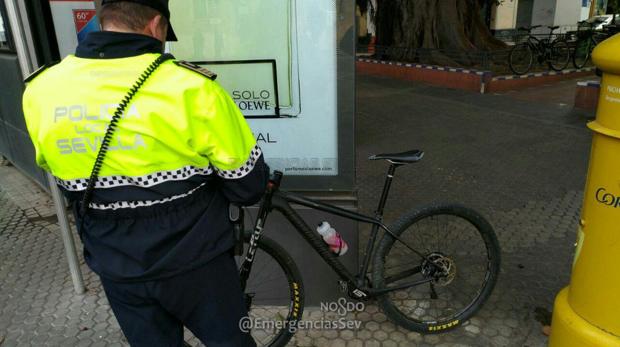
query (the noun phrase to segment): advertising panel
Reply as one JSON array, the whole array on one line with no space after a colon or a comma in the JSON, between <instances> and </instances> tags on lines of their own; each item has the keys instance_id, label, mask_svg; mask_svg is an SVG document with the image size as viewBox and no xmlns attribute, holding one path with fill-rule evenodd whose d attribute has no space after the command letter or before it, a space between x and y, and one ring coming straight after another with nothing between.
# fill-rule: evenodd
<instances>
[{"instance_id":1,"label":"advertising panel","mask_svg":"<svg viewBox=\"0 0 620 347\"><path fill-rule=\"evenodd\" d=\"M74 53L79 42L90 32L99 30L99 25L94 2L90 1L60 0L50 0L50 6L59 47L59 51L62 58Z\"/></svg>"},{"instance_id":2,"label":"advertising panel","mask_svg":"<svg viewBox=\"0 0 620 347\"><path fill-rule=\"evenodd\" d=\"M287 175L310 176L339 176L338 126L337 7L339 2L331 0L298 1L292 0L183 0L170 2L173 24L180 42L169 43L169 49L177 58L194 62L218 74L218 81L229 93L247 118L271 168L283 171Z\"/></svg>"}]
</instances>

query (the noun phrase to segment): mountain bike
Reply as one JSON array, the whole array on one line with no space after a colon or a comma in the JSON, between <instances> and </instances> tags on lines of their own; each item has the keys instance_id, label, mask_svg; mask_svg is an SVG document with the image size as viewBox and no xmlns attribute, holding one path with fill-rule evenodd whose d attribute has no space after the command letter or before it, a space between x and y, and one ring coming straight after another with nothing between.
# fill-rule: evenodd
<instances>
[{"instance_id":1,"label":"mountain bike","mask_svg":"<svg viewBox=\"0 0 620 347\"><path fill-rule=\"evenodd\" d=\"M284 346L292 337L302 317L304 306L304 286L299 270L286 250L264 234L277 232L264 226L272 211L280 212L311 247L340 278L339 286L352 300L361 301L375 299L387 317L397 324L409 330L424 333L440 333L459 326L477 312L488 298L497 282L500 265L500 248L492 226L478 213L471 209L457 204L439 204L423 206L406 213L389 227L384 224L383 216L392 181L397 168L420 161L425 153L416 150L402 153L374 155L368 159L389 161L389 167L375 216L368 216L279 189L284 174L276 171L269 183L257 214L253 230L245 232L244 243L237 249L240 278L250 319L274 323L266 327L255 327L250 331L259 346ZM291 204L303 206L367 224L372 226L364 257L356 274L349 271L318 234L295 211ZM243 230L243 213L235 213L235 230Z\"/></svg>"},{"instance_id":2,"label":"mountain bike","mask_svg":"<svg viewBox=\"0 0 620 347\"><path fill-rule=\"evenodd\" d=\"M520 75L526 74L532 67L535 55L539 64L547 63L550 68L556 71L560 71L566 68L570 59L570 49L566 40L563 36L553 37L553 32L560 26L549 26L550 31L548 37L540 39L531 34L532 30L542 26L538 25L527 28L522 27L517 30L522 31L526 31L529 35L525 42L515 45L511 50L509 54L509 66L513 73Z\"/></svg>"},{"instance_id":3,"label":"mountain bike","mask_svg":"<svg viewBox=\"0 0 620 347\"><path fill-rule=\"evenodd\" d=\"M590 59L592 52L598 43L606 39L609 35L606 33L593 30L594 24L587 21L581 21L577 31L577 40L573 51L572 58L573 64L575 68L580 69L584 67Z\"/></svg>"}]
</instances>

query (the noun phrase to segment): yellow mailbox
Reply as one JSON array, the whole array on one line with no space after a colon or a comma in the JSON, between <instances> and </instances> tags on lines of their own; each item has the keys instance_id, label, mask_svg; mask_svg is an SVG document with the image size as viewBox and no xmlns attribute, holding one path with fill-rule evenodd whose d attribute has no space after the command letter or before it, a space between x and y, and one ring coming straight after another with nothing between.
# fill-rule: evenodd
<instances>
[{"instance_id":1,"label":"yellow mailbox","mask_svg":"<svg viewBox=\"0 0 620 347\"><path fill-rule=\"evenodd\" d=\"M596 120L587 125L594 133L590 161L576 251L570 284L559 293L555 301L549 347L620 347L620 35L616 35L597 46L593 53L593 60L596 66L603 71L599 101Z\"/></svg>"}]
</instances>

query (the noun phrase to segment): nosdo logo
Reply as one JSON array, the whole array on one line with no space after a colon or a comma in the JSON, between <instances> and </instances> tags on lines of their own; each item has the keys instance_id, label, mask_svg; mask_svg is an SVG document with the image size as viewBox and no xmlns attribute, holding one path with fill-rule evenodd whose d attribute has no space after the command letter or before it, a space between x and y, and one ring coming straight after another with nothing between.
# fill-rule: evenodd
<instances>
[{"instance_id":1,"label":"nosdo logo","mask_svg":"<svg viewBox=\"0 0 620 347\"><path fill-rule=\"evenodd\" d=\"M324 303L323 301L320 305L321 312L334 312L341 316L344 316L349 313L360 312L365 311L365 306L363 302L352 302L348 301L344 298L341 298L336 301Z\"/></svg>"}]
</instances>

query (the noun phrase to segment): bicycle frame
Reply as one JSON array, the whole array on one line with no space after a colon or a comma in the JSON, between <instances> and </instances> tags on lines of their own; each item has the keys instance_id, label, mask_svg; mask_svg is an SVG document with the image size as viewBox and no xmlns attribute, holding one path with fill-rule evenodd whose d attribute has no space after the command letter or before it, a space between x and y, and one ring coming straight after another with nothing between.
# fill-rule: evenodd
<instances>
[{"instance_id":1,"label":"bicycle frame","mask_svg":"<svg viewBox=\"0 0 620 347\"><path fill-rule=\"evenodd\" d=\"M546 59L547 57L547 48L550 47L551 42L551 38L543 39L539 39L535 37L530 35L528 39L528 44L532 50L536 55L540 62L540 58Z\"/></svg>"},{"instance_id":2,"label":"bicycle frame","mask_svg":"<svg viewBox=\"0 0 620 347\"><path fill-rule=\"evenodd\" d=\"M528 32L528 36L527 43L531 49L536 55L540 64L544 60L549 60L549 50L557 39L558 38L553 38L553 30L551 30L546 38L539 39L530 33L532 32Z\"/></svg>"},{"instance_id":3,"label":"bicycle frame","mask_svg":"<svg viewBox=\"0 0 620 347\"><path fill-rule=\"evenodd\" d=\"M248 249L244 260L240 268L242 288L244 288L252 266L256 249L264 227L267 217L272 210L276 210L282 214L321 257L338 275L345 284L350 295L357 299L366 299L393 291L407 288L431 282L434 278L428 278L390 287L387 282L385 288L372 288L365 282L380 228L389 234L424 260L428 260L426 256L409 245L391 231L383 222L383 213L395 171L400 164L392 163L388 171L383 190L375 216L372 217L354 212L329 204L310 199L294 193L279 190L282 174L276 171L274 180L270 181L264 198L260 206ZM352 220L372 225L371 235L366 248L366 253L357 274L353 275L331 251L319 235L296 213L290 204L296 204ZM418 266L391 277L389 283L420 272L422 267ZM427 261L433 266L437 268L439 267L431 261Z\"/></svg>"}]
</instances>

